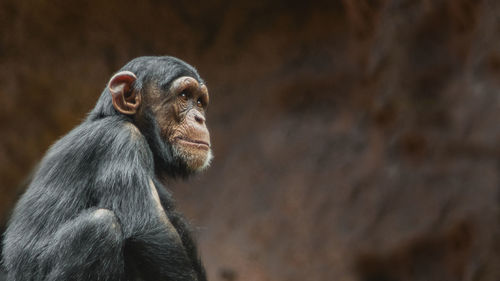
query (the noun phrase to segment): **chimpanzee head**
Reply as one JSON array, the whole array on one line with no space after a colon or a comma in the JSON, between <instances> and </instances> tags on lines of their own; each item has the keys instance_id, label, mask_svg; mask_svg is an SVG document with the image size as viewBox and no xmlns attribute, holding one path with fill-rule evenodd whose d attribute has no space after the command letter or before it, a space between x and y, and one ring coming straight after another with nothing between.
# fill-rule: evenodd
<instances>
[{"instance_id":1,"label":"chimpanzee head","mask_svg":"<svg viewBox=\"0 0 500 281\"><path fill-rule=\"evenodd\" d=\"M194 68L181 60L171 57L140 57L129 62L111 78L99 101L89 117L95 119L115 115L121 115L125 117L138 128L141 134L146 138L154 156L156 172L163 176L186 176L204 169L208 166L212 158L209 132L206 125L206 112L209 101L208 90L204 82Z\"/></svg>"}]
</instances>

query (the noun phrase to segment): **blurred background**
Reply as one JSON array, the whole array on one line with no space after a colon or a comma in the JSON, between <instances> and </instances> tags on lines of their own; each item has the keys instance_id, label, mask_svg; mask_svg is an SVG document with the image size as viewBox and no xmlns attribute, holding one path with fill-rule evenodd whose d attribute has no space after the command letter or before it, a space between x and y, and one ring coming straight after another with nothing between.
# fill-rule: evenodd
<instances>
[{"instance_id":1,"label":"blurred background","mask_svg":"<svg viewBox=\"0 0 500 281\"><path fill-rule=\"evenodd\" d=\"M128 1L0 0L0 225L4 226L13 205L23 190L23 181L52 143L82 121L91 109L111 75L134 56L173 54L195 66L208 84L211 96L208 120L216 157L210 170L188 182L172 182L169 187L178 201L178 207L194 224L210 281L263 280L289 281L300 280L383 281L414 280L500 280L500 2L464 0L411 0L277 1Z\"/></svg>"}]
</instances>

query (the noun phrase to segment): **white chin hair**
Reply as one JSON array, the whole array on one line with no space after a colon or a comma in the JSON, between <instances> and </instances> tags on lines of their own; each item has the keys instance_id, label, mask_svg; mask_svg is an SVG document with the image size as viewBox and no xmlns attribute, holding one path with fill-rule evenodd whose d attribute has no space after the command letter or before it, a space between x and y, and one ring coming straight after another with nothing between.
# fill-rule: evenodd
<instances>
[{"instance_id":1,"label":"white chin hair","mask_svg":"<svg viewBox=\"0 0 500 281\"><path fill-rule=\"evenodd\" d=\"M209 149L207 156L204 163L203 164L198 170L198 171L202 171L208 168L210 165L213 158L213 154L211 149Z\"/></svg>"},{"instance_id":2,"label":"white chin hair","mask_svg":"<svg viewBox=\"0 0 500 281\"><path fill-rule=\"evenodd\" d=\"M213 158L213 154L211 149L208 150L206 157L203 163L201 163L200 159L186 151L175 146L174 147L173 151L174 153L174 157L179 157L177 158L183 159L189 168L190 169L195 172L200 172L208 168Z\"/></svg>"}]
</instances>

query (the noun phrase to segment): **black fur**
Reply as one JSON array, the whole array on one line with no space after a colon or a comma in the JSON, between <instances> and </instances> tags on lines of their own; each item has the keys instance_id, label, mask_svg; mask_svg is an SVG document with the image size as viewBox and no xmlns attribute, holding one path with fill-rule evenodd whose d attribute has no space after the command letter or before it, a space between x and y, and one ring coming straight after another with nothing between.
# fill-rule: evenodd
<instances>
[{"instance_id":1,"label":"black fur","mask_svg":"<svg viewBox=\"0 0 500 281\"><path fill-rule=\"evenodd\" d=\"M3 246L3 260L9 280L206 280L205 273L186 222L174 209L172 198L160 182L160 177L184 175L183 166L173 158L170 147L160 139L155 121L149 119L151 126L140 133L135 132L126 125L133 121L130 117L120 114L113 108L110 94L106 88L86 120L53 145L42 160L29 187L17 204L6 231ZM188 75L202 82L195 69L182 61L172 57L141 57L130 62L121 69L131 71L138 76L133 88L142 91L151 83L166 89L175 78ZM169 230L161 220L152 200L149 179L154 182L164 209L176 231Z\"/></svg>"}]
</instances>

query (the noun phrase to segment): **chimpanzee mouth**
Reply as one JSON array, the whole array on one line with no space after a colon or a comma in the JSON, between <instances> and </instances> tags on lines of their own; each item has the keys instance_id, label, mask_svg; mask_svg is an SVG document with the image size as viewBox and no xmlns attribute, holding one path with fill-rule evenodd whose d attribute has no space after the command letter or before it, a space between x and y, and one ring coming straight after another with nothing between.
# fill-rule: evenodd
<instances>
[{"instance_id":1,"label":"chimpanzee mouth","mask_svg":"<svg viewBox=\"0 0 500 281\"><path fill-rule=\"evenodd\" d=\"M176 137L176 140L184 144L195 146L199 148L208 149L210 148L210 144L204 141L198 140L193 140L188 138L182 137Z\"/></svg>"}]
</instances>

